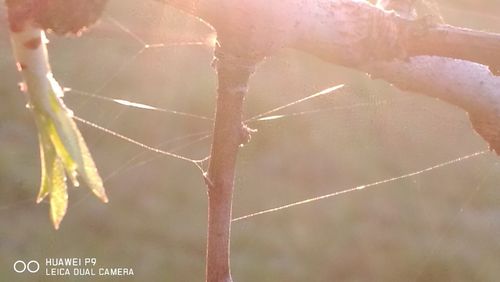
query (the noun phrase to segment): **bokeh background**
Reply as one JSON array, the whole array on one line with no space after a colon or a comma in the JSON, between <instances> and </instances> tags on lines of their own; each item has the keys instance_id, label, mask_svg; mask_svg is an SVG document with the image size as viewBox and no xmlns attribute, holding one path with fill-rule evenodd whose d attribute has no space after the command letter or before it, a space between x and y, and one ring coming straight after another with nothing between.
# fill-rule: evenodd
<instances>
[{"instance_id":1,"label":"bokeh background","mask_svg":"<svg viewBox=\"0 0 500 282\"><path fill-rule=\"evenodd\" d=\"M235 281L500 281L500 169L498 156L488 154L412 177L364 190L237 222L232 229L232 268ZM49 220L47 203L35 204L40 175L37 136L32 118L25 106L26 98L16 87L20 80L10 50L4 7L0 14L0 281L89 281L81 278L15 274L12 263L19 259L43 260L52 257L95 257L101 267L133 267L135 275L121 281L203 281L206 228L206 189L200 172L190 163L159 155L82 124L81 128L102 175L110 198L110 204L102 204L84 187L70 189L70 207L59 231L54 231ZM251 124L257 131L250 143L240 151L233 213L237 216L405 174L486 149L486 144L472 129L463 111L434 99L396 90L382 81L373 81L361 73L328 64L312 56L292 50L285 50L261 64L252 80L246 106L248 117L301 98L336 84L346 83L345 90L289 108L285 113L312 111L316 113ZM210 42L213 33L199 21L154 1L113 0L110 4L101 23L81 38L51 38L50 51L53 70L61 84L72 89L207 116L213 114L216 80L211 65L212 54L210 45L183 46L180 42ZM78 116L145 143L193 158L202 158L208 154L209 140L193 143L201 135L185 138L179 137L211 130L211 122L177 115L136 109L81 95L74 91L67 93L65 100ZM500 2L496 0L437 1L446 23L500 33ZM143 49L145 44L166 43L166 47Z\"/></svg>"}]
</instances>

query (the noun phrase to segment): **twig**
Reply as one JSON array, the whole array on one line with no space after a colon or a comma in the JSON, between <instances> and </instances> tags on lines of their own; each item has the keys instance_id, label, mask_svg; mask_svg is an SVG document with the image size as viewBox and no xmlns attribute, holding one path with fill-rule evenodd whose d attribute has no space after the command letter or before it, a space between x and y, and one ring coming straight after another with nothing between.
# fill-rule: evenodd
<instances>
[{"instance_id":1,"label":"twig","mask_svg":"<svg viewBox=\"0 0 500 282\"><path fill-rule=\"evenodd\" d=\"M216 54L216 58L214 62L218 77L217 104L211 155L207 178L209 205L206 274L206 280L210 282L228 282L232 281L230 270L229 256L230 252L230 235L232 211L232 198L234 187L235 168L238 148L248 140L248 129L242 123L242 113L244 97L247 92L248 82L257 61L249 61L234 56L226 51L223 52L219 50Z\"/></svg>"}]
</instances>

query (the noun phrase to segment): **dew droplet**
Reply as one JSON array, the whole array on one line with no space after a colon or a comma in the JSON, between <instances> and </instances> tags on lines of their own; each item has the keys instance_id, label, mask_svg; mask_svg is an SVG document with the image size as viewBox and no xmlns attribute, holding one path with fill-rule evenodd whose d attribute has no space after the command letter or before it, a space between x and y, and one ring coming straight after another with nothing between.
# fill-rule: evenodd
<instances>
[{"instance_id":1,"label":"dew droplet","mask_svg":"<svg viewBox=\"0 0 500 282\"><path fill-rule=\"evenodd\" d=\"M27 93L28 89L27 84L24 82L19 82L18 85L20 91L24 93Z\"/></svg>"},{"instance_id":2,"label":"dew droplet","mask_svg":"<svg viewBox=\"0 0 500 282\"><path fill-rule=\"evenodd\" d=\"M20 62L16 62L16 66L18 71L21 72L25 70L26 68L27 70L27 66L24 64Z\"/></svg>"},{"instance_id":3,"label":"dew droplet","mask_svg":"<svg viewBox=\"0 0 500 282\"><path fill-rule=\"evenodd\" d=\"M77 178L78 174L75 169L69 173L70 182L71 181L74 187L79 187L79 182Z\"/></svg>"}]
</instances>

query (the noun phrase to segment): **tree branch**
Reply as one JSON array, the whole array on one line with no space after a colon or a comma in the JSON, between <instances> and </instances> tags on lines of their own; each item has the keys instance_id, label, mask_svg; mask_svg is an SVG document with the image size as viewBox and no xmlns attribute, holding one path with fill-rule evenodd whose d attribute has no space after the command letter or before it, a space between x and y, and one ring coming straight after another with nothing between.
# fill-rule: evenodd
<instances>
[{"instance_id":1,"label":"tree branch","mask_svg":"<svg viewBox=\"0 0 500 282\"><path fill-rule=\"evenodd\" d=\"M400 61L385 63L381 62L366 65L363 69L395 85L400 89L423 93L429 96L436 97L460 107L468 112L473 127L489 144L491 149L500 155L500 78L492 75L484 65L466 61L426 56L419 56L406 62ZM392 9L404 17L411 18L416 17L415 9L412 5L414 1L410 0L378 0L378 6ZM462 46L469 46L476 47L482 44L486 47L498 48L499 42L494 40L497 35L485 33L484 40L472 40L472 44L468 43L466 37L467 31L459 32L452 36L464 40L459 46L449 46L450 52L453 53ZM470 52L471 58L477 54L482 52ZM422 50L428 50L433 48L422 46ZM444 42L448 41L445 36ZM498 55L495 60L499 60Z\"/></svg>"},{"instance_id":2,"label":"tree branch","mask_svg":"<svg viewBox=\"0 0 500 282\"><path fill-rule=\"evenodd\" d=\"M474 128L489 144L491 148L500 154L500 98L499 77L494 76L491 71L497 73L500 68L500 35L445 25L435 25L421 19L412 19L409 15L415 12L410 8L406 10L411 12L404 16L382 9L384 0L380 2L378 7L367 2L348 0L298 0L278 1L256 0L189 0L185 1L167 0L158 0L179 8L211 24L217 32L219 42L224 48L231 49L236 56L256 57L269 56L284 47L292 47L315 55L329 62L357 69L389 82L399 88L412 91L439 98L462 108L469 113ZM401 13L406 0L386 1L385 7L397 8ZM418 55L428 55L441 56L431 58L411 57ZM468 61L488 65L490 70L485 67Z\"/></svg>"},{"instance_id":3,"label":"tree branch","mask_svg":"<svg viewBox=\"0 0 500 282\"><path fill-rule=\"evenodd\" d=\"M408 49L408 54L412 56L425 55L432 55L453 58L457 58L474 62L489 66L490 70L496 75L500 75L500 57L498 53L500 49L500 40L498 34L483 32L478 32L470 29L453 27L448 25L439 25L423 32L419 35L417 40L411 37L407 38L406 44Z\"/></svg>"},{"instance_id":4,"label":"tree branch","mask_svg":"<svg viewBox=\"0 0 500 282\"><path fill-rule=\"evenodd\" d=\"M214 63L218 78L217 103L210 162L207 179L209 202L206 278L210 282L232 282L230 271L229 259L232 199L236 160L239 147L249 140L249 129L242 124L242 113L244 97L247 92L248 81L255 68L256 61L236 57L228 51L218 49Z\"/></svg>"}]
</instances>

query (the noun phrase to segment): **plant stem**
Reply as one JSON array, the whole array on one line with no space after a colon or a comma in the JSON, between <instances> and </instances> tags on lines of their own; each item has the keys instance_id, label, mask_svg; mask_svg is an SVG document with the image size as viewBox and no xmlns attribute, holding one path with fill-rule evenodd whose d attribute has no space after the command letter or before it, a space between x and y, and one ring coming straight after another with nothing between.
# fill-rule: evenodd
<instances>
[{"instance_id":1,"label":"plant stem","mask_svg":"<svg viewBox=\"0 0 500 282\"><path fill-rule=\"evenodd\" d=\"M101 178L99 174L85 142L77 126L73 120L72 112L65 105L62 99L64 92L53 76L51 71L46 43L47 41L44 31L29 19L22 21L16 21L12 17L16 14L9 10L10 32L12 45L19 72L22 74L23 80L22 90L28 94L29 106L33 114L39 135L41 164L41 183L37 203L41 202L45 197L50 195L50 213L55 229L58 229L67 209L68 201L66 177L70 179L75 187L79 185L78 176L82 179L93 192L104 202L108 201Z\"/></svg>"},{"instance_id":2,"label":"plant stem","mask_svg":"<svg viewBox=\"0 0 500 282\"><path fill-rule=\"evenodd\" d=\"M244 98L247 91L248 81L254 69L254 63L248 64L234 57L219 53L215 62L218 77L217 104L215 116L215 121L210 163L208 171L208 196L209 200L208 211L208 227L206 273L206 282L227 282L232 281L230 270L229 256L232 200L236 160L239 147L248 139L248 130L242 123L242 114Z\"/></svg>"}]
</instances>

